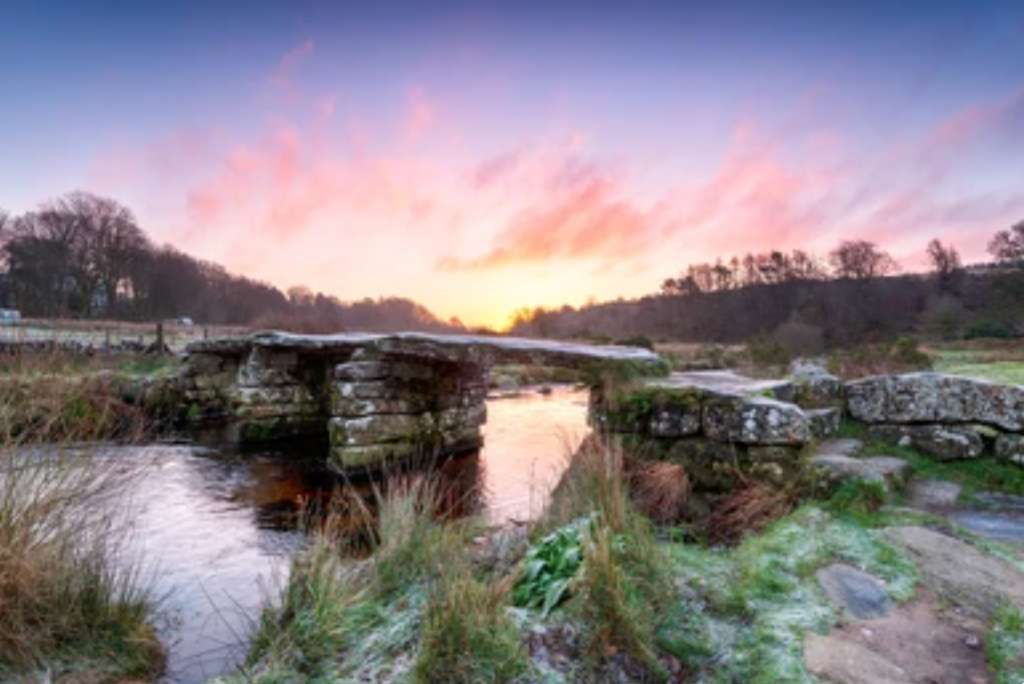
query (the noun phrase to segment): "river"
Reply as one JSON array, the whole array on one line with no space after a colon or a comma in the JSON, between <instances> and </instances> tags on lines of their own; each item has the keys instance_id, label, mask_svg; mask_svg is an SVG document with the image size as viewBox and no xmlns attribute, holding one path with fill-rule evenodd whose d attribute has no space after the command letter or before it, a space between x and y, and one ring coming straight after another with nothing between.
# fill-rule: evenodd
<instances>
[{"instance_id":1,"label":"river","mask_svg":"<svg viewBox=\"0 0 1024 684\"><path fill-rule=\"evenodd\" d=\"M174 445L111 448L103 453L104 459L128 459L141 465L138 483L130 497L132 526L128 546L131 557L140 557L153 578L155 592L163 598L159 630L168 650L167 684L196 684L239 667L262 603L287 576L290 557L303 541L292 523L298 500L331 489L338 481L322 468L322 450L270 449L240 454L236 450ZM544 505L547 493L565 466L566 454L585 435L586 393L557 387L549 396L530 391L519 396L489 400L484 449L478 454L453 460L444 467L447 477L459 481L473 507L495 525L528 519Z\"/></svg>"}]
</instances>

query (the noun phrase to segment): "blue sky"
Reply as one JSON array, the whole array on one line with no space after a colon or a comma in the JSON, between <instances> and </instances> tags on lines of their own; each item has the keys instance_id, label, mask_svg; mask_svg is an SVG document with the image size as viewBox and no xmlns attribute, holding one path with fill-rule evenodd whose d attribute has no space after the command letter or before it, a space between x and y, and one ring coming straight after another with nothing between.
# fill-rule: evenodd
<instances>
[{"instance_id":1,"label":"blue sky","mask_svg":"<svg viewBox=\"0 0 1024 684\"><path fill-rule=\"evenodd\" d=\"M48 197L79 188L111 195L132 208L153 238L283 287L300 283L349 299L389 294L416 297L440 314L499 324L517 306L549 306L648 293L691 262L771 247L825 252L840 239L864 236L888 247L909 269L917 266L932 236L954 243L969 260L981 259L990 234L1024 217L1024 8L1021 2L427 3L249 2L245 3L7 2L0 7L5 36L0 45L0 207L22 213Z\"/></svg>"}]
</instances>

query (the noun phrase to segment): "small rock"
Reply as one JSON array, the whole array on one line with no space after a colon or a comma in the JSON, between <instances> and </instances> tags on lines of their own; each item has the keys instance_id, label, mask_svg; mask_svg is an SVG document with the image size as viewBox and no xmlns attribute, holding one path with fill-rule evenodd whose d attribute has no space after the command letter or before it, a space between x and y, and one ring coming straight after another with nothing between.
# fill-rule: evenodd
<instances>
[{"instance_id":1,"label":"small rock","mask_svg":"<svg viewBox=\"0 0 1024 684\"><path fill-rule=\"evenodd\" d=\"M970 648L975 649L979 648L981 644L980 640L977 636L973 635L968 635L964 641L965 645Z\"/></svg>"},{"instance_id":2,"label":"small rock","mask_svg":"<svg viewBox=\"0 0 1024 684\"><path fill-rule=\"evenodd\" d=\"M914 481L910 486L909 498L911 506L927 510L949 508L955 506L963 488L955 483L931 480L925 481Z\"/></svg>"},{"instance_id":3,"label":"small rock","mask_svg":"<svg viewBox=\"0 0 1024 684\"><path fill-rule=\"evenodd\" d=\"M843 609L844 614L849 618L867 620L883 617L889 614L891 607L891 602L883 584L879 579L854 567L842 564L833 564L818 570L816 574L819 582L831 600Z\"/></svg>"}]
</instances>

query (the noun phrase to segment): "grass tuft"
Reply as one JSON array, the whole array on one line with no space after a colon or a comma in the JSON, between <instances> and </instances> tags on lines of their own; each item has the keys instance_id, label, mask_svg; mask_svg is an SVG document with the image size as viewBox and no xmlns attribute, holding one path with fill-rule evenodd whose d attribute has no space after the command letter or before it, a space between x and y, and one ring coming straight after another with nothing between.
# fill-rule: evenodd
<instances>
[{"instance_id":1,"label":"grass tuft","mask_svg":"<svg viewBox=\"0 0 1024 684\"><path fill-rule=\"evenodd\" d=\"M145 675L156 673L162 666L162 649L149 623L156 608L136 564L120 555L125 531L119 512L119 495L130 488L132 474L84 454L47 454L7 448L0 450L0 674L53 667L60 663L91 667L114 674Z\"/></svg>"},{"instance_id":2,"label":"grass tuft","mask_svg":"<svg viewBox=\"0 0 1024 684\"><path fill-rule=\"evenodd\" d=\"M422 635L412 677L414 684L478 684L511 682L529 670L528 658L515 625L505 612L505 596L500 587L490 587L472 576L467 567L458 564L452 569L442 569L429 594L423 618Z\"/></svg>"},{"instance_id":3,"label":"grass tuft","mask_svg":"<svg viewBox=\"0 0 1024 684\"><path fill-rule=\"evenodd\" d=\"M685 467L680 464L664 461L655 461L640 465L629 474L633 501L641 512L656 523L663 524L678 522L685 514L691 487Z\"/></svg>"}]
</instances>

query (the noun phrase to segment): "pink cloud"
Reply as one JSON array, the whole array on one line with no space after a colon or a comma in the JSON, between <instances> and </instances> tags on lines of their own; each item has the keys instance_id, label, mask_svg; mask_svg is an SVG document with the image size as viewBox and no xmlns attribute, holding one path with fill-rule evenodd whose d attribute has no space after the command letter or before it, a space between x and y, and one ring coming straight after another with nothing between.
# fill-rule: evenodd
<instances>
[{"instance_id":1,"label":"pink cloud","mask_svg":"<svg viewBox=\"0 0 1024 684\"><path fill-rule=\"evenodd\" d=\"M410 92L408 99L408 107L404 125L405 139L412 144L420 142L426 132L434 125L436 117L435 106L428 97L425 88L417 87Z\"/></svg>"},{"instance_id":2,"label":"pink cloud","mask_svg":"<svg viewBox=\"0 0 1024 684\"><path fill-rule=\"evenodd\" d=\"M293 92L295 85L295 73L300 64L313 54L315 49L314 41L308 38L298 46L282 56L266 80L271 86L288 94Z\"/></svg>"},{"instance_id":3,"label":"pink cloud","mask_svg":"<svg viewBox=\"0 0 1024 684\"><path fill-rule=\"evenodd\" d=\"M485 189L491 187L509 177L517 168L520 162L521 151L516 150L486 159L479 164L471 174L472 184L479 189Z\"/></svg>"},{"instance_id":4,"label":"pink cloud","mask_svg":"<svg viewBox=\"0 0 1024 684\"><path fill-rule=\"evenodd\" d=\"M594 257L627 258L641 253L651 246L658 221L656 217L623 196L627 190L595 164L567 164L562 170L564 174L555 174L544 199L515 213L507 225L497 236L491 249L482 256L464 259L449 256L438 261L438 268L445 271L474 270L562 258L573 259Z\"/></svg>"}]
</instances>

